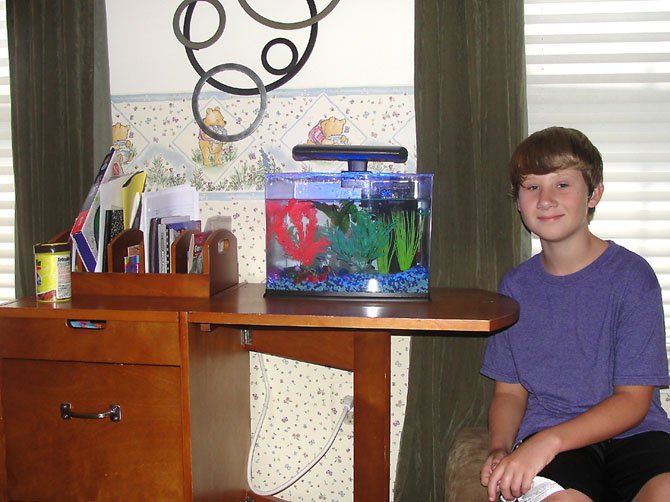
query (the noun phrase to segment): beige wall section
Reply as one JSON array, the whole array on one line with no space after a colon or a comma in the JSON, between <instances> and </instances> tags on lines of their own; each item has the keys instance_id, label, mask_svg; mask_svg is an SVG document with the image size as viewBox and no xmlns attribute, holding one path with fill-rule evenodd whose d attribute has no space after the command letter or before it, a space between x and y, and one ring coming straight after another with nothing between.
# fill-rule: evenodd
<instances>
[{"instance_id":1,"label":"beige wall section","mask_svg":"<svg viewBox=\"0 0 670 502\"><path fill-rule=\"evenodd\" d=\"M336 88L370 86L412 86L414 77L413 66L414 1L410 0L343 0L319 23L317 41L308 62L300 73L286 84L285 88ZM106 0L110 53L111 95L184 92L192 91L197 77L186 58L184 48L174 35L172 26L174 13L181 2L177 0ZM284 37L294 41L301 55L309 30L274 30L258 24L246 15L236 0L219 0L226 12L225 31L221 38L209 48L199 50L197 56L206 70L218 64L232 62L247 65L265 79L268 75L262 68L260 56L263 45L273 38ZM281 22L293 22L306 19L309 13L305 0L249 0L248 4L265 17ZM208 40L218 28L218 14L212 6L200 1L194 11L191 33L192 41ZM270 51L268 59L279 67L279 58L289 53L279 48L273 61L274 51ZM315 0L318 11L322 11L333 0Z\"/></svg>"},{"instance_id":2,"label":"beige wall section","mask_svg":"<svg viewBox=\"0 0 670 502\"><path fill-rule=\"evenodd\" d=\"M265 278L265 216L262 192L255 187L238 183L241 174L269 161L282 170L300 170L290 159L290 146L303 141L314 122L332 115L346 119L347 134L352 143L401 144L410 150L410 162L401 169L415 170L415 141L413 114L413 1L401 0L342 1L319 25L317 41L307 64L287 85L268 95L268 114L252 137L228 146L222 166L206 167L197 156L197 128L190 111L190 97L198 77L173 33L172 20L180 0L107 0L107 6L113 122L122 124L132 160L127 168L151 171L153 188L200 180L202 219L218 214L229 215L238 240L241 280L260 282ZM281 484L312 459L326 441L339 414L341 397L352 393L352 374L284 359L264 356L272 390L272 400L255 456L254 481L262 489ZM268 29L248 19L237 1L221 0L227 19L223 38L208 50L197 51L198 60L206 70L220 63L235 62L251 67L266 83L275 79L262 69L259 56L263 45L276 36L294 40L301 54L309 30L286 32ZM348 420L327 456L298 483L280 495L289 501L352 500L353 425ZM409 347L408 337L392 338L391 441L391 487L393 483L406 400ZM282 2L252 0L248 3L262 15L284 23L307 18L306 1L294 0ZM220 96L202 106L220 106L231 126L236 118L252 116L258 99ZM218 16L213 6L201 1L197 6L190 38L204 41L216 31ZM253 354L251 376L252 428L256 425L265 392L256 358ZM278 67L285 63L287 50L270 51L269 62ZM317 10L322 11L331 0L316 0ZM309 169L322 170L328 167L316 164ZM249 86L248 80L230 85Z\"/></svg>"}]
</instances>

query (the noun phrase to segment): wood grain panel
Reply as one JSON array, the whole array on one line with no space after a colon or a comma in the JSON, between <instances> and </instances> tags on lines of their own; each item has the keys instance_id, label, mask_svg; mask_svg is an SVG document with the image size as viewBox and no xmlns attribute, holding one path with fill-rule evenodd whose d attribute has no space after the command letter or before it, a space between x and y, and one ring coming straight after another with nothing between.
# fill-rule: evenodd
<instances>
[{"instance_id":1,"label":"wood grain panel","mask_svg":"<svg viewBox=\"0 0 670 502\"><path fill-rule=\"evenodd\" d=\"M251 329L252 343L246 346L249 350L344 370L353 371L354 363L353 344L354 332L345 330L339 331L295 328L291 330L257 328Z\"/></svg>"},{"instance_id":2,"label":"wood grain panel","mask_svg":"<svg viewBox=\"0 0 670 502\"><path fill-rule=\"evenodd\" d=\"M263 284L243 284L208 299L189 302L189 321L194 322L246 325L251 326L306 327L371 330L378 329L397 331L433 331L437 334L442 331L471 332L475 335L496 330L512 324L518 317L518 304L512 299L492 292L476 289L431 288L431 300L382 300L354 298L350 299L335 298L263 297L264 289Z\"/></svg>"},{"instance_id":3,"label":"wood grain panel","mask_svg":"<svg viewBox=\"0 0 670 502\"><path fill-rule=\"evenodd\" d=\"M74 360L98 362L117 362L151 364L180 365L178 323L154 322L106 321L95 312L89 312L87 316L64 319L2 318L2 336L0 336L0 353L4 357L61 360ZM100 321L101 329L72 328L69 321L95 320Z\"/></svg>"},{"instance_id":4,"label":"wood grain panel","mask_svg":"<svg viewBox=\"0 0 670 502\"><path fill-rule=\"evenodd\" d=\"M389 501L390 489L390 366L391 344L390 334L381 332L358 332L355 336L354 405L354 493L356 501Z\"/></svg>"},{"instance_id":5,"label":"wood grain panel","mask_svg":"<svg viewBox=\"0 0 670 502\"><path fill-rule=\"evenodd\" d=\"M2 366L2 401L6 441L8 493L10 500L181 500L183 496L183 478L179 368L166 366L150 366L15 360L5 359ZM71 403L73 412L103 412L112 404L120 404L122 408L122 421L78 419L65 420L60 417L60 405L63 401Z\"/></svg>"},{"instance_id":6,"label":"wood grain panel","mask_svg":"<svg viewBox=\"0 0 670 502\"><path fill-rule=\"evenodd\" d=\"M242 501L247 490L246 475L246 461L251 435L250 424L249 355L240 342L239 330L221 327L210 332L203 332L191 325L188 341L189 366L188 375L193 492L194 500L209 500Z\"/></svg>"}]
</instances>

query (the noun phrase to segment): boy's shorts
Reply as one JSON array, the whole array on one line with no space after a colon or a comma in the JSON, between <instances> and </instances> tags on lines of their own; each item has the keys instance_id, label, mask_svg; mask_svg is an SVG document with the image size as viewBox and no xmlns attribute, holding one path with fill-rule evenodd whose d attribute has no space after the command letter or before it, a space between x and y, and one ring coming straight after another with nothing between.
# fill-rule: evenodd
<instances>
[{"instance_id":1,"label":"boy's shorts","mask_svg":"<svg viewBox=\"0 0 670 502\"><path fill-rule=\"evenodd\" d=\"M656 475L670 471L670 434L663 432L647 432L620 439L613 439L575 450L560 453L538 475L552 480L566 489L571 488L579 491L588 496L595 502L631 502L644 484Z\"/></svg>"}]
</instances>

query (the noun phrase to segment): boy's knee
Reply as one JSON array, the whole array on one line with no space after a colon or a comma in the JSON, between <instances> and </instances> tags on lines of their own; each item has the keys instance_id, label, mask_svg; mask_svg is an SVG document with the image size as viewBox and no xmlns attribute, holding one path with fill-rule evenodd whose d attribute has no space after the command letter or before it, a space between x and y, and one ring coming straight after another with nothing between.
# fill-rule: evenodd
<instances>
[{"instance_id":1,"label":"boy's knee","mask_svg":"<svg viewBox=\"0 0 670 502\"><path fill-rule=\"evenodd\" d=\"M590 498L584 494L578 491L572 489L568 489L560 492L555 493L544 499L542 502L593 502Z\"/></svg>"},{"instance_id":2,"label":"boy's knee","mask_svg":"<svg viewBox=\"0 0 670 502\"><path fill-rule=\"evenodd\" d=\"M661 500L670 500L670 473L664 473L655 476L646 483L635 498L633 502L655 502Z\"/></svg>"}]
</instances>

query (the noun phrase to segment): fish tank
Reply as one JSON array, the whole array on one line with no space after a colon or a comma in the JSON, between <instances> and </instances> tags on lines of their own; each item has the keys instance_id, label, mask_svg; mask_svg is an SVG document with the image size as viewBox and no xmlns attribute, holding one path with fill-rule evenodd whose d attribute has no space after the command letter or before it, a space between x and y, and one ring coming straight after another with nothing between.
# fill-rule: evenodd
<instances>
[{"instance_id":1,"label":"fish tank","mask_svg":"<svg viewBox=\"0 0 670 502\"><path fill-rule=\"evenodd\" d=\"M390 147L381 148L341 146L298 145L293 150L294 159L347 160L348 171L324 173L308 172L267 174L265 182L266 236L266 296L293 296L389 298L429 298L432 174L375 173L367 171L367 160L407 160L407 150Z\"/></svg>"}]
</instances>

